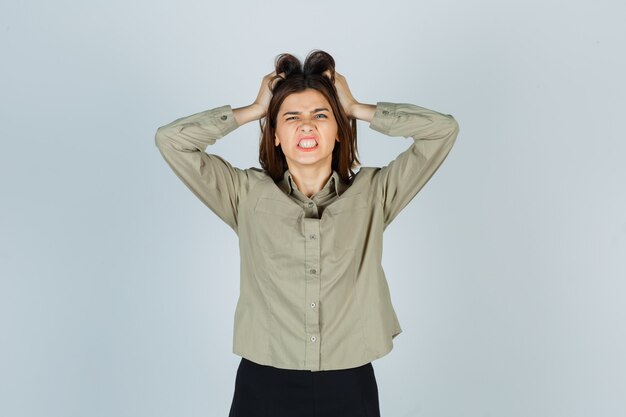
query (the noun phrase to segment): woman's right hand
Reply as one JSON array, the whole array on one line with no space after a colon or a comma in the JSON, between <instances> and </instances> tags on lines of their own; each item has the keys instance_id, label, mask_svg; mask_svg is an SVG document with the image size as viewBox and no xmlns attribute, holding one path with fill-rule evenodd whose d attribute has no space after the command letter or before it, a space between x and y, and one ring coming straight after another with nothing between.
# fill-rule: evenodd
<instances>
[{"instance_id":1,"label":"woman's right hand","mask_svg":"<svg viewBox=\"0 0 626 417\"><path fill-rule=\"evenodd\" d=\"M264 76L258 93L257 97L252 105L257 107L259 112L262 115L258 118L264 117L267 112L268 107L271 100L272 94L269 86L270 81L275 77L277 71L272 71L272 72Z\"/></svg>"},{"instance_id":2,"label":"woman's right hand","mask_svg":"<svg viewBox=\"0 0 626 417\"><path fill-rule=\"evenodd\" d=\"M255 120L259 120L266 115L272 96L272 92L269 85L270 82L275 76L277 72L273 71L272 72L264 76L257 96L253 103L250 105L233 110L236 119L239 125Z\"/></svg>"}]
</instances>

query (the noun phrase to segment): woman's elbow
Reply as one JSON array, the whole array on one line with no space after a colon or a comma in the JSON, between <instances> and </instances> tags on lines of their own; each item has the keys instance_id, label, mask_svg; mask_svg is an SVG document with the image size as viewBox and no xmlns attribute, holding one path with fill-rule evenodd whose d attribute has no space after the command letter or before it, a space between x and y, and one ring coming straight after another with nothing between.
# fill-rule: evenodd
<instances>
[{"instance_id":1,"label":"woman's elbow","mask_svg":"<svg viewBox=\"0 0 626 417\"><path fill-rule=\"evenodd\" d=\"M170 137L170 128L169 130L167 126L162 126L157 129L157 130L155 134L155 143L156 145L159 149L163 147L166 143L171 142Z\"/></svg>"},{"instance_id":2,"label":"woman's elbow","mask_svg":"<svg viewBox=\"0 0 626 417\"><path fill-rule=\"evenodd\" d=\"M456 137L459 132L459 125L455 118L451 115L447 115L446 120L447 118L447 123L450 137L451 136L455 136Z\"/></svg>"}]
</instances>

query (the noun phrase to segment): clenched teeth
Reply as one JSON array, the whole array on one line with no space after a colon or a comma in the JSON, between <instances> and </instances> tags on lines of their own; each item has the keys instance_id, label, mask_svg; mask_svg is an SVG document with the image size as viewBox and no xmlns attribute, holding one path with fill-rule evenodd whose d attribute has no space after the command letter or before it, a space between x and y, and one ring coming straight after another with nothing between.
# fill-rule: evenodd
<instances>
[{"instance_id":1,"label":"clenched teeth","mask_svg":"<svg viewBox=\"0 0 626 417\"><path fill-rule=\"evenodd\" d=\"M299 142L298 146L304 148L312 148L316 146L317 146L317 141L314 139L303 139Z\"/></svg>"}]
</instances>

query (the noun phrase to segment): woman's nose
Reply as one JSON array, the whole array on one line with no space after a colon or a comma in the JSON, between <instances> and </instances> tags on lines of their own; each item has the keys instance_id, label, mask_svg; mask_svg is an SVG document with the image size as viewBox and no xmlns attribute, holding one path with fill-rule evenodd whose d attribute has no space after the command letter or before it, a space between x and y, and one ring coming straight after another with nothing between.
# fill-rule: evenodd
<instances>
[{"instance_id":1,"label":"woman's nose","mask_svg":"<svg viewBox=\"0 0 626 417\"><path fill-rule=\"evenodd\" d=\"M304 131L309 131L313 129L312 122L310 119L302 119L301 130Z\"/></svg>"}]
</instances>

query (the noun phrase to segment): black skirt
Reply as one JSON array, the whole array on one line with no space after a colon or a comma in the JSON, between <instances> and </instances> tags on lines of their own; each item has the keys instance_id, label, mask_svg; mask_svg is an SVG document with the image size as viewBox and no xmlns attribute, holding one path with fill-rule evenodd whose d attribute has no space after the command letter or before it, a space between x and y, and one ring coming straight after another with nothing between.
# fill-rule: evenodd
<instances>
[{"instance_id":1,"label":"black skirt","mask_svg":"<svg viewBox=\"0 0 626 417\"><path fill-rule=\"evenodd\" d=\"M339 370L321 371L286 370L258 364L242 358L236 377L234 394L229 417L380 417L377 383L371 363L355 368Z\"/></svg>"}]
</instances>

